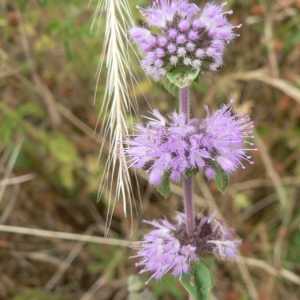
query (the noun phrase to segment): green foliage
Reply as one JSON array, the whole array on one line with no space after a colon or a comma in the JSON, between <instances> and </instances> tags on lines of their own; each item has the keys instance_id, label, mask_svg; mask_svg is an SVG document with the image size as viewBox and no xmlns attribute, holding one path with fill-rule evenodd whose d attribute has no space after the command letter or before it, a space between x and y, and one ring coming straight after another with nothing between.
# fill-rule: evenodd
<instances>
[{"instance_id":1,"label":"green foliage","mask_svg":"<svg viewBox=\"0 0 300 300\"><path fill-rule=\"evenodd\" d=\"M157 189L160 194L166 198L169 196L170 192L170 173L167 171L166 171L163 176L163 180L161 184L159 185ZM183 174L184 178L188 178L188 177L197 173L198 171L198 169L196 168L190 168Z\"/></svg>"},{"instance_id":2,"label":"green foliage","mask_svg":"<svg viewBox=\"0 0 300 300\"><path fill-rule=\"evenodd\" d=\"M65 163L74 163L77 157L78 156L77 151L73 144L62 134L59 132L54 131L56 132L51 132L49 138L49 149L51 154L60 162L64 164Z\"/></svg>"},{"instance_id":3,"label":"green foliage","mask_svg":"<svg viewBox=\"0 0 300 300\"><path fill-rule=\"evenodd\" d=\"M286 259L287 262L293 262L300 263L299 248L300 250L300 231L298 226L291 235L290 240L289 238L290 245L287 250ZM300 209L298 208L294 215L294 218L300 218Z\"/></svg>"},{"instance_id":4,"label":"green foliage","mask_svg":"<svg viewBox=\"0 0 300 300\"><path fill-rule=\"evenodd\" d=\"M45 292L37 290L27 290L25 291L20 293L15 296L12 300L68 300L67 298L55 295Z\"/></svg>"},{"instance_id":5,"label":"green foliage","mask_svg":"<svg viewBox=\"0 0 300 300\"><path fill-rule=\"evenodd\" d=\"M25 10L26 7L28 3L28 0L17 0L18 7L19 7L21 11Z\"/></svg>"},{"instance_id":6,"label":"green foliage","mask_svg":"<svg viewBox=\"0 0 300 300\"><path fill-rule=\"evenodd\" d=\"M178 97L179 93L179 89L175 84L171 83L169 79L168 79L167 76L163 77L162 81L165 88L169 93L176 97Z\"/></svg>"},{"instance_id":7,"label":"green foliage","mask_svg":"<svg viewBox=\"0 0 300 300\"><path fill-rule=\"evenodd\" d=\"M20 117L26 117L26 116L30 117L35 117L39 119L45 118L46 115L45 112L40 105L36 102L31 101L23 104L17 109L17 112Z\"/></svg>"},{"instance_id":8,"label":"green foliage","mask_svg":"<svg viewBox=\"0 0 300 300\"><path fill-rule=\"evenodd\" d=\"M170 275L166 275L159 281L155 282L154 294L156 297L160 297L164 295L166 293L173 295L176 299L181 300L185 299L185 295L184 291L180 286L178 283L178 278L175 277Z\"/></svg>"},{"instance_id":9,"label":"green foliage","mask_svg":"<svg viewBox=\"0 0 300 300\"><path fill-rule=\"evenodd\" d=\"M118 249L117 247L109 247L109 249L104 249L100 246L96 244L89 244L88 249L89 251L98 261L88 265L87 268L88 272L93 273L97 273L105 269L109 263L114 257L115 256ZM126 256L123 260L127 260Z\"/></svg>"},{"instance_id":10,"label":"green foliage","mask_svg":"<svg viewBox=\"0 0 300 300\"><path fill-rule=\"evenodd\" d=\"M0 127L0 140L3 144L7 146L12 142L13 136L16 132L24 133L25 128L19 125L23 122L23 118L28 117L34 117L39 119L44 118L45 114L38 103L34 102L28 102L21 105L14 111L10 110L6 110L6 106L0 106L0 116L1 120Z\"/></svg>"},{"instance_id":11,"label":"green foliage","mask_svg":"<svg viewBox=\"0 0 300 300\"><path fill-rule=\"evenodd\" d=\"M78 156L77 150L73 143L62 133L57 131L51 131L47 133L42 130L31 125L27 119L35 118L38 119L42 119L45 113L37 103L33 102L27 102L14 111L5 106L4 104L0 105L0 114L3 114L2 119L6 123L0 123L0 136L1 142L8 146L12 141L15 134L24 134L30 137L36 145L32 144L32 141L25 141L25 148L34 153L34 157L42 159L47 158L48 170L57 172L58 181L60 185L69 190L75 188L75 181L73 177L73 173L76 167ZM21 156L26 162L27 158L21 153ZM36 144L38 146L38 152Z\"/></svg>"},{"instance_id":12,"label":"green foliage","mask_svg":"<svg viewBox=\"0 0 300 300\"><path fill-rule=\"evenodd\" d=\"M210 300L210 292L213 285L212 280L211 273L213 266L213 257L209 257L205 259L201 258L199 262L195 263L195 264L191 269L190 273L184 274L181 281L183 285L189 293L189 294L193 296L194 300Z\"/></svg>"},{"instance_id":13,"label":"green foliage","mask_svg":"<svg viewBox=\"0 0 300 300\"><path fill-rule=\"evenodd\" d=\"M177 68L173 70L168 72L166 76L170 83L173 84L180 89L185 88L191 85L192 83L197 77L200 71L201 70L196 69L192 69L188 67L180 67L182 68Z\"/></svg>"},{"instance_id":14,"label":"green foliage","mask_svg":"<svg viewBox=\"0 0 300 300\"><path fill-rule=\"evenodd\" d=\"M242 210L249 208L251 205L251 201L247 195L248 194L242 193L237 193L234 197L234 202L237 209Z\"/></svg>"},{"instance_id":15,"label":"green foliage","mask_svg":"<svg viewBox=\"0 0 300 300\"><path fill-rule=\"evenodd\" d=\"M7 116L0 116L1 118L1 122L0 127L1 125L0 132L0 139L3 144L6 145L10 144L10 143L12 139L12 135L15 128L15 124L11 118ZM5 123L5 127L4 125Z\"/></svg>"},{"instance_id":16,"label":"green foliage","mask_svg":"<svg viewBox=\"0 0 300 300\"><path fill-rule=\"evenodd\" d=\"M215 181L218 189L221 193L225 194L227 188L229 184L230 179L230 175L224 171L219 169L220 168L215 167L214 169L216 173Z\"/></svg>"},{"instance_id":17,"label":"green foliage","mask_svg":"<svg viewBox=\"0 0 300 300\"><path fill-rule=\"evenodd\" d=\"M194 168L192 167L188 169L183 175L186 179L187 178L191 176L191 175L195 175L199 170L198 168Z\"/></svg>"},{"instance_id":18,"label":"green foliage","mask_svg":"<svg viewBox=\"0 0 300 300\"><path fill-rule=\"evenodd\" d=\"M159 185L157 189L160 194L166 198L169 196L170 192L170 174L167 172L164 173L164 174L162 183Z\"/></svg>"}]
</instances>

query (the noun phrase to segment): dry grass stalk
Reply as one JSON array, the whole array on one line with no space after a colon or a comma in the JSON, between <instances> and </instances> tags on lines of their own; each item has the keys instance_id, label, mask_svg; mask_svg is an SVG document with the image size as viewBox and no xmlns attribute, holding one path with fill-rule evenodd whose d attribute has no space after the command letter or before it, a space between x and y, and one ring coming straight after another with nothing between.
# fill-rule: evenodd
<instances>
[{"instance_id":1,"label":"dry grass stalk","mask_svg":"<svg viewBox=\"0 0 300 300\"><path fill-rule=\"evenodd\" d=\"M129 241L100 237L93 236L81 234L76 234L64 232L53 231L21 227L4 225L0 225L0 232L4 232L17 234L37 236L43 238L51 238L68 240L79 241L89 242L93 243L111 245L126 247L132 246L134 243Z\"/></svg>"},{"instance_id":2,"label":"dry grass stalk","mask_svg":"<svg viewBox=\"0 0 300 300\"><path fill-rule=\"evenodd\" d=\"M1 203L7 184L3 184L3 181L4 182L8 180L15 164L21 149L24 139L25 138L20 137L17 142L17 144L14 149L12 155L9 160L8 163L7 167L5 170L5 172L3 178L0 182L1 183L0 188L0 203Z\"/></svg>"}]
</instances>

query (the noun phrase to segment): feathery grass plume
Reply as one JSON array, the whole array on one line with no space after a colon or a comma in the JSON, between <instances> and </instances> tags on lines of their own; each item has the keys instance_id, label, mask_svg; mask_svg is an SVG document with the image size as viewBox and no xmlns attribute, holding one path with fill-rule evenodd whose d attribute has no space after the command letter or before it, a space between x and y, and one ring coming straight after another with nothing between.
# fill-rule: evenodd
<instances>
[{"instance_id":1,"label":"feathery grass plume","mask_svg":"<svg viewBox=\"0 0 300 300\"><path fill-rule=\"evenodd\" d=\"M125 157L123 154L123 141L128 135L128 131L126 121L126 114L131 110L135 112L137 107L135 97L131 95L133 88L133 84L136 80L130 69L130 64L128 56L130 46L127 35L128 28L133 27L133 22L128 2L127 0L98 0L97 6L95 11L92 26L92 30L97 22L100 27L100 22L104 12L105 14L106 25L103 49L99 66L97 73L97 84L99 81L103 65L106 64L107 72L106 86L102 106L98 117L103 116L104 122L99 135L102 141L100 152L101 156L106 142L108 142L108 157L100 184L98 198L104 193L109 199L109 203L106 226L109 229L116 201L122 199L124 214L127 215L128 205L131 217L134 205L131 184L131 180L127 169ZM113 188L114 179L116 182L116 188ZM111 191L117 191L114 196ZM114 203L112 203L112 198L114 198Z\"/></svg>"}]
</instances>

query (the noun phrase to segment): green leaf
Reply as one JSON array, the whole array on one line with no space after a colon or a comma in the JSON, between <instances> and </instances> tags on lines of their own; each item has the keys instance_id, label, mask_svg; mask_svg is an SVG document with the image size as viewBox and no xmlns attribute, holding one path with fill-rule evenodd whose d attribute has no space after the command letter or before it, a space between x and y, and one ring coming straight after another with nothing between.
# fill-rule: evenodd
<instances>
[{"instance_id":1,"label":"green leaf","mask_svg":"<svg viewBox=\"0 0 300 300\"><path fill-rule=\"evenodd\" d=\"M200 169L192 167L188 169L187 170L183 175L186 179L187 178L191 176L191 175L195 175L198 171Z\"/></svg>"},{"instance_id":2,"label":"green leaf","mask_svg":"<svg viewBox=\"0 0 300 300\"><path fill-rule=\"evenodd\" d=\"M48 5L48 0L38 0L38 4L43 8Z\"/></svg>"},{"instance_id":3,"label":"green leaf","mask_svg":"<svg viewBox=\"0 0 300 300\"><path fill-rule=\"evenodd\" d=\"M73 189L75 182L73 174L73 166L70 164L61 164L59 169L59 173L58 173L60 181L63 187L70 190L71 189Z\"/></svg>"},{"instance_id":4,"label":"green leaf","mask_svg":"<svg viewBox=\"0 0 300 300\"><path fill-rule=\"evenodd\" d=\"M183 299L185 299L184 294L185 294L181 287L177 284L177 278L169 274L165 276L160 280L155 283L155 286L154 295L158 298L162 297L164 294L168 293L174 296L174 298L178 300Z\"/></svg>"},{"instance_id":5,"label":"green leaf","mask_svg":"<svg viewBox=\"0 0 300 300\"><path fill-rule=\"evenodd\" d=\"M103 270L107 267L107 262L95 262L97 263L90 264L87 268L88 272L92 274L97 273Z\"/></svg>"},{"instance_id":6,"label":"green leaf","mask_svg":"<svg viewBox=\"0 0 300 300\"><path fill-rule=\"evenodd\" d=\"M15 296L14 296L13 300L66 300L68 299L57 295L55 295L50 293L32 289L27 290L23 291Z\"/></svg>"},{"instance_id":7,"label":"green leaf","mask_svg":"<svg viewBox=\"0 0 300 300\"><path fill-rule=\"evenodd\" d=\"M197 77L200 71L199 69L185 68L177 68L167 73L167 78L170 82L176 86L181 89L186 87L190 85Z\"/></svg>"},{"instance_id":8,"label":"green leaf","mask_svg":"<svg viewBox=\"0 0 300 300\"><path fill-rule=\"evenodd\" d=\"M224 194L225 194L227 188L229 184L230 178L229 174L223 171L216 167L216 168L213 169L216 171L215 183L216 182L218 190Z\"/></svg>"},{"instance_id":9,"label":"green leaf","mask_svg":"<svg viewBox=\"0 0 300 300\"><path fill-rule=\"evenodd\" d=\"M51 134L51 135L49 143L49 149L51 153L55 158L61 162L66 163L74 163L78 155L77 154L77 150L73 144L62 134L58 132L55 132Z\"/></svg>"},{"instance_id":10,"label":"green leaf","mask_svg":"<svg viewBox=\"0 0 300 300\"><path fill-rule=\"evenodd\" d=\"M8 145L10 144L12 140L12 136L13 132L16 127L16 124L10 117L4 116L1 115L0 134L0 140L4 145Z\"/></svg>"},{"instance_id":11,"label":"green leaf","mask_svg":"<svg viewBox=\"0 0 300 300\"><path fill-rule=\"evenodd\" d=\"M26 102L26 103L20 106L17 111L20 116L33 116L41 118L45 117L45 113L39 104L35 102Z\"/></svg>"},{"instance_id":12,"label":"green leaf","mask_svg":"<svg viewBox=\"0 0 300 300\"><path fill-rule=\"evenodd\" d=\"M169 196L170 192L170 181L169 174L166 172L164 175L162 183L159 185L157 189L160 194L166 198Z\"/></svg>"},{"instance_id":13,"label":"green leaf","mask_svg":"<svg viewBox=\"0 0 300 300\"><path fill-rule=\"evenodd\" d=\"M210 292L212 288L212 280L210 271L206 263L201 260L200 262L196 263L192 269L189 274L184 274L181 281L186 290L187 290L194 299L195 300L209 300L210 298Z\"/></svg>"},{"instance_id":14,"label":"green leaf","mask_svg":"<svg viewBox=\"0 0 300 300\"><path fill-rule=\"evenodd\" d=\"M17 3L19 7L19 8L21 11L25 10L26 7L29 1L27 0L18 0Z\"/></svg>"},{"instance_id":15,"label":"green leaf","mask_svg":"<svg viewBox=\"0 0 300 300\"><path fill-rule=\"evenodd\" d=\"M169 93L176 97L179 95L179 88L174 84L169 81L169 80L165 75L162 80L165 88Z\"/></svg>"},{"instance_id":16,"label":"green leaf","mask_svg":"<svg viewBox=\"0 0 300 300\"><path fill-rule=\"evenodd\" d=\"M205 254L207 255L202 255L201 257L201 261L208 269L209 270L212 272L214 268L214 262L215 256L211 254Z\"/></svg>"}]
</instances>

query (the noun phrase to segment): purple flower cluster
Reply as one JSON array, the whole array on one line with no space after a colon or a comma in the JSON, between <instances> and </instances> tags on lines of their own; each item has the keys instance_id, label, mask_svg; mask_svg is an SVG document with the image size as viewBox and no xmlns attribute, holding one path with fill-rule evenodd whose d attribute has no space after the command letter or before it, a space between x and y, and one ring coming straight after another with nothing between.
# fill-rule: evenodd
<instances>
[{"instance_id":1,"label":"purple flower cluster","mask_svg":"<svg viewBox=\"0 0 300 300\"><path fill-rule=\"evenodd\" d=\"M136 257L141 258L141 261L135 265L145 267L139 272L142 273L149 271L154 273L146 283L148 283L152 278L161 279L166 272L171 271L174 276L179 275L181 279L182 273L187 273L190 268L190 263L199 259L198 256L205 254L213 253L222 259L237 259L237 246L241 243L241 239L233 239L232 235L234 228L227 228L224 221L215 218L215 213L210 213L207 217L202 212L197 215L195 219L195 230L190 237L186 231L186 215L181 213L177 213L175 226L165 219L157 221L145 222L157 228L146 234L141 242L135 247L138 251Z\"/></svg>"},{"instance_id":2,"label":"purple flower cluster","mask_svg":"<svg viewBox=\"0 0 300 300\"><path fill-rule=\"evenodd\" d=\"M130 158L130 165L136 168L142 168L150 173L149 182L157 187L166 175L174 182L179 182L188 172L202 169L208 179L212 179L216 177L215 167L220 168L226 172L231 173L235 171L240 164L244 168L241 161L244 159L250 162L251 157L245 154L247 150L257 150L245 148L245 144L254 144L243 140L247 137L252 138L251 134L253 126L249 116L240 118L231 114L233 100L227 105L225 105L210 116L207 108L207 116L204 120L192 119L185 125L185 115L175 113L170 115L170 123L157 110L153 110L153 118L148 118L149 120L145 127L139 123L136 127L138 134L132 139L127 141L128 146L125 150L125 154Z\"/></svg>"},{"instance_id":3,"label":"purple flower cluster","mask_svg":"<svg viewBox=\"0 0 300 300\"><path fill-rule=\"evenodd\" d=\"M223 12L222 8L226 5L226 1L218 5L214 3L208 3L202 11L194 4L188 3L188 0L154 0L153 6L145 9L138 7L140 11L145 18L149 26L157 27L161 33L159 34L152 32L147 27L134 27L129 32L130 37L139 47L144 52L145 56L141 63L143 68L147 74L157 81L164 77L168 71L172 70L176 67L184 67L191 68L203 71L209 70L216 71L218 67L222 65L222 58L225 46L237 35L233 33L233 29L240 26L232 26L224 15L233 13L231 11Z\"/></svg>"}]
</instances>

